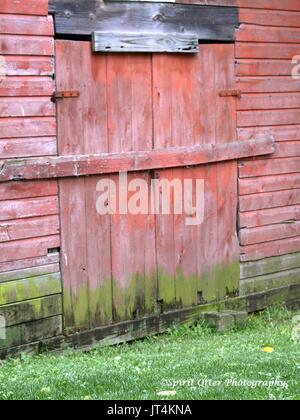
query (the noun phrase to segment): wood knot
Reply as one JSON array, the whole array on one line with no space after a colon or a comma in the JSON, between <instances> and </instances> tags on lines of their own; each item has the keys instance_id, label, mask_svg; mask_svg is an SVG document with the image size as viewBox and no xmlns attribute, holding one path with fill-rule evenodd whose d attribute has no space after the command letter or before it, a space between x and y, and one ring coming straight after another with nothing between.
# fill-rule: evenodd
<instances>
[{"instance_id":1,"label":"wood knot","mask_svg":"<svg viewBox=\"0 0 300 420\"><path fill-rule=\"evenodd\" d=\"M163 22L165 21L165 17L164 15L160 13L157 13L153 15L152 20L156 22Z\"/></svg>"},{"instance_id":2,"label":"wood knot","mask_svg":"<svg viewBox=\"0 0 300 420\"><path fill-rule=\"evenodd\" d=\"M66 10L64 14L66 18L70 18L72 15L72 13L70 11Z\"/></svg>"}]
</instances>

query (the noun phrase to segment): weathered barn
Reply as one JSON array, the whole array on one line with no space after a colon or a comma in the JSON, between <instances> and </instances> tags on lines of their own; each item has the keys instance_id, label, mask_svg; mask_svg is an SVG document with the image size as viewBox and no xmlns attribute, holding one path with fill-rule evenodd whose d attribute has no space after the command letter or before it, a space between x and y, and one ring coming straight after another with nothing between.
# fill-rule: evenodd
<instances>
[{"instance_id":1,"label":"weathered barn","mask_svg":"<svg viewBox=\"0 0 300 420\"><path fill-rule=\"evenodd\" d=\"M36 0L0 0L0 318L5 337L0 337L0 353L2 357L23 351L66 346L89 346L96 342L114 343L163 331L174 324L198 319L203 312L231 309L258 311L281 301L295 306L300 299L300 55L300 0L228 0L182 1L175 3L84 0ZM151 192L153 180L204 180L203 221L188 226L185 219L196 215L181 212L136 214L112 211L110 199L106 203L108 215L97 212L101 181L109 180L120 186L119 172L128 172L127 179L137 185L142 179Z\"/></svg>"}]
</instances>

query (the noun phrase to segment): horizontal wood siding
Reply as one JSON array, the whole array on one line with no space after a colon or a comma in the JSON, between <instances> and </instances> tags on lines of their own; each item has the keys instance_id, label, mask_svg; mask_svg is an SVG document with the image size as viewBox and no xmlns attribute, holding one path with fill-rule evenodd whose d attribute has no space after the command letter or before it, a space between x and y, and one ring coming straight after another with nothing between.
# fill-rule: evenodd
<instances>
[{"instance_id":1,"label":"horizontal wood siding","mask_svg":"<svg viewBox=\"0 0 300 420\"><path fill-rule=\"evenodd\" d=\"M7 329L6 340L0 340L0 349L17 346L59 335L62 330L62 314L61 279L58 250L60 246L59 227L58 190L56 181L43 181L23 182L17 181L0 184L0 315L5 317ZM57 152L55 106L50 100L55 88L53 79L54 69L54 27L52 17L48 16L48 0L0 0L0 57L3 71L0 76L0 160L10 158L55 156Z\"/></svg>"},{"instance_id":2,"label":"horizontal wood siding","mask_svg":"<svg viewBox=\"0 0 300 420\"><path fill-rule=\"evenodd\" d=\"M1 0L0 11L1 15L6 13L9 14L39 16L48 16L48 0L29 0L31 1L25 0Z\"/></svg>"},{"instance_id":3,"label":"horizontal wood siding","mask_svg":"<svg viewBox=\"0 0 300 420\"><path fill-rule=\"evenodd\" d=\"M240 28L237 32L236 59L237 85L243 92L238 104L238 138L243 141L259 134L272 133L277 141L276 153L272 157L240 161L239 168L240 217L241 269L241 294L245 295L272 288L300 282L300 226L300 80L292 79L293 57L300 54L300 2L296 0L237 0L240 11Z\"/></svg>"}]
</instances>

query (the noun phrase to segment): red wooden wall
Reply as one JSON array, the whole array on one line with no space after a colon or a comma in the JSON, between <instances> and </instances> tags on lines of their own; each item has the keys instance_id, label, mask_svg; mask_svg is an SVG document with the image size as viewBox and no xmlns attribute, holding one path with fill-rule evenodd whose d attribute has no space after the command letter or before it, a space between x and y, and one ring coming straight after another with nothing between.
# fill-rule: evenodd
<instances>
[{"instance_id":1,"label":"red wooden wall","mask_svg":"<svg viewBox=\"0 0 300 420\"><path fill-rule=\"evenodd\" d=\"M61 287L58 252L52 253L54 248L60 247L57 184L54 180L41 182L26 182L0 183L0 314L5 316L8 328L6 341L0 341L0 347L14 346L54 335L61 332ZM0 0L0 50L1 62L4 66L5 77L0 77L0 159L55 155L57 151L55 106L50 99L54 91L54 30L52 17L48 17L48 0Z\"/></svg>"},{"instance_id":2,"label":"red wooden wall","mask_svg":"<svg viewBox=\"0 0 300 420\"><path fill-rule=\"evenodd\" d=\"M241 27L237 32L236 57L236 81L243 94L238 103L238 136L242 140L266 131L274 133L277 141L277 151L274 157L240 162L239 167L241 270L241 293L246 294L288 284L299 283L300 275L300 80L291 79L292 58L300 53L300 0L180 0L181 3L192 3L239 6ZM57 183L53 181L0 184L0 314L5 314L8 321L8 337L4 346L15 346L61 333L61 285L58 254L52 251L60 246ZM54 46L52 17L48 17L48 0L0 0L0 54L5 60L6 78L0 77L0 159L33 156L49 156L57 153L55 108L50 99L54 89Z\"/></svg>"},{"instance_id":3,"label":"red wooden wall","mask_svg":"<svg viewBox=\"0 0 300 420\"><path fill-rule=\"evenodd\" d=\"M243 91L242 98L238 103L238 137L242 140L247 139L258 133L269 131L273 133L277 142L277 153L271 158L240 162L239 169L240 214L241 272L241 292L246 294L288 284L299 283L300 279L300 150L300 81L292 78L292 58L300 54L300 2L296 0L239 0L241 27L237 33L236 56L237 62L236 67L237 85Z\"/></svg>"},{"instance_id":4,"label":"red wooden wall","mask_svg":"<svg viewBox=\"0 0 300 420\"><path fill-rule=\"evenodd\" d=\"M300 282L300 81L292 78L292 58L300 54L300 0L182 0L178 2L230 6L238 6L241 26L237 32L236 55L236 80L238 88L242 90L242 99L238 101L238 139L245 140L264 132L273 132L277 142L277 153L271 158L262 158L239 162L239 214L241 254L241 295Z\"/></svg>"}]
</instances>

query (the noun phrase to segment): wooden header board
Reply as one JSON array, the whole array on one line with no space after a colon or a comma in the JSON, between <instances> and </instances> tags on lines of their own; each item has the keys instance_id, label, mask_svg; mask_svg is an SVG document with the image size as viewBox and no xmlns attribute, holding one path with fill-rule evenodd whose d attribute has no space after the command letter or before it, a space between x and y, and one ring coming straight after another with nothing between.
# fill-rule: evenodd
<instances>
[{"instance_id":1,"label":"wooden header board","mask_svg":"<svg viewBox=\"0 0 300 420\"><path fill-rule=\"evenodd\" d=\"M199 44L198 39L195 35L177 34L165 34L141 33L101 32L93 32L92 37L93 52L141 52L148 53L197 53L199 50Z\"/></svg>"},{"instance_id":2,"label":"wooden header board","mask_svg":"<svg viewBox=\"0 0 300 420\"><path fill-rule=\"evenodd\" d=\"M49 12L54 14L56 34L67 38L73 36L90 36L95 32L117 32L123 34L133 33L162 34L192 35L201 41L235 42L235 31L239 24L238 9L234 7L225 7L215 6L167 3L121 2L105 2L98 0L49 0Z\"/></svg>"}]
</instances>

